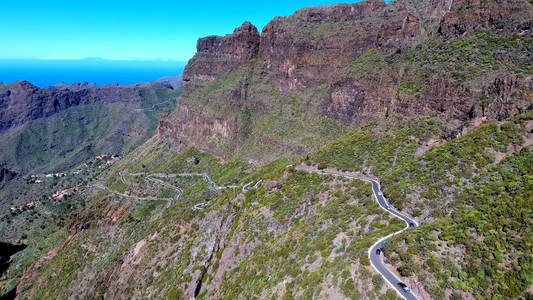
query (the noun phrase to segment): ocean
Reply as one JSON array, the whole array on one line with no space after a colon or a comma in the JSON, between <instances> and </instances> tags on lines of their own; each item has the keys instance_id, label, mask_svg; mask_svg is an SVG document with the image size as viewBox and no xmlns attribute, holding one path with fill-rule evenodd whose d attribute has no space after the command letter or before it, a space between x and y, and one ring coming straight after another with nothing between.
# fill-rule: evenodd
<instances>
[{"instance_id":1,"label":"ocean","mask_svg":"<svg viewBox=\"0 0 533 300\"><path fill-rule=\"evenodd\" d=\"M5 83L9 83L16 81L26 80L39 87L52 86L62 82L68 84L82 82L94 83L98 85L116 84L123 85L128 85L153 81L163 77L172 76L176 76L182 73L186 62L174 61L123 61L99 59L95 58L93 59L34 59L28 60L16 59L0 59L0 82Z\"/></svg>"}]
</instances>

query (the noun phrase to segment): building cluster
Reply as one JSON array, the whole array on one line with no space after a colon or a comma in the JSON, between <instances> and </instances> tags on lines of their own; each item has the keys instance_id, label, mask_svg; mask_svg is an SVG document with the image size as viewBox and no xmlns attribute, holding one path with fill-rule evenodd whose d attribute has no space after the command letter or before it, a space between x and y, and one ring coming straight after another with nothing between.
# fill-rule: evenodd
<instances>
[{"instance_id":1,"label":"building cluster","mask_svg":"<svg viewBox=\"0 0 533 300\"><path fill-rule=\"evenodd\" d=\"M58 178L65 177L66 175L66 173L49 173L51 174L39 175L31 175L28 181L30 183L41 183L43 182L41 178Z\"/></svg>"},{"instance_id":2,"label":"building cluster","mask_svg":"<svg viewBox=\"0 0 533 300\"><path fill-rule=\"evenodd\" d=\"M113 164L117 161L121 160L121 156L116 154L111 154L113 155L99 155L94 158L97 160L105 161L106 165L109 166ZM100 168L104 167L102 166L98 167Z\"/></svg>"},{"instance_id":3,"label":"building cluster","mask_svg":"<svg viewBox=\"0 0 533 300\"><path fill-rule=\"evenodd\" d=\"M75 188L71 188L55 192L52 196L53 199L57 201L61 201L65 199L67 197L74 195L75 193L83 190L82 188L78 188L74 187Z\"/></svg>"},{"instance_id":4,"label":"building cluster","mask_svg":"<svg viewBox=\"0 0 533 300\"><path fill-rule=\"evenodd\" d=\"M35 208L36 204L35 202L28 202L27 204L11 207L10 206L11 213L16 214L18 214L26 210L30 210L34 208Z\"/></svg>"}]
</instances>

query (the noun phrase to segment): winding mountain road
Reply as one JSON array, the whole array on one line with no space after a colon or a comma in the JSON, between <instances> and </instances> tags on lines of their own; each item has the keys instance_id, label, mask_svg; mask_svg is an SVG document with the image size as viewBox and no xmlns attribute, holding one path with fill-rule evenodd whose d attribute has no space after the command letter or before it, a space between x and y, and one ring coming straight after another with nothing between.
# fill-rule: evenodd
<instances>
[{"instance_id":1,"label":"winding mountain road","mask_svg":"<svg viewBox=\"0 0 533 300\"><path fill-rule=\"evenodd\" d=\"M410 227L417 227L418 225L416 221L402 214L389 205L383 195L379 182L373 179L361 176L348 172L335 172L315 169L315 168L304 166L298 166L294 168L297 170L326 175L330 175L352 179L362 180L371 183L373 192L380 207L394 216L402 220L406 223L406 227L403 229L380 239L368 249L368 254L372 266L385 280L402 298L409 300L416 300L419 298L409 290L404 290L399 285L400 279L387 269L383 261L382 256L376 253L376 250L380 249L387 239L402 232Z\"/></svg>"},{"instance_id":2,"label":"winding mountain road","mask_svg":"<svg viewBox=\"0 0 533 300\"><path fill-rule=\"evenodd\" d=\"M323 175L331 175L351 179L363 180L372 184L373 193L380 207L385 211L402 220L406 223L406 227L401 230L381 238L369 248L368 253L371 265L402 298L409 300L418 300L418 297L409 290L401 288L399 284L401 283L400 279L390 271L388 270L383 261L382 255L377 253L378 248L382 254L382 246L387 239L402 232L410 227L417 227L418 225L415 220L399 212L387 203L378 181L374 179L362 176L349 172L340 172L321 170L312 167L300 165L298 166L289 165L288 168L293 168L296 170ZM236 188L236 186L218 186L211 180L207 174L194 174L190 173L176 174L159 174L137 173L131 173L130 176L146 176L146 181L151 181L170 188L176 189L178 192L177 202L179 200L183 192L181 188L172 185L154 177L166 178L196 176L201 176L210 185L210 189L215 191L230 188ZM102 185L97 184L91 186L98 188L103 189L111 193L121 196L141 200L169 200L169 206L173 204L175 200L149 197L150 198L142 198L123 194L116 191L113 191ZM244 185L241 192L246 192L253 189L257 189L262 180L258 180L252 187L253 182ZM124 175L128 173L120 172L120 176L123 183L127 184ZM201 209L205 206L201 203L201 208L198 204L193 209Z\"/></svg>"},{"instance_id":3,"label":"winding mountain road","mask_svg":"<svg viewBox=\"0 0 533 300\"><path fill-rule=\"evenodd\" d=\"M140 197L136 196L128 195L127 194L118 192L119 191L112 190L103 185L99 183L94 183L96 184L89 184L88 183L87 188L94 188L102 190L119 197L124 198L131 199L139 201L170 201L174 200L171 198L148 197Z\"/></svg>"},{"instance_id":4,"label":"winding mountain road","mask_svg":"<svg viewBox=\"0 0 533 300\"><path fill-rule=\"evenodd\" d=\"M174 186L170 184L159 179L154 178L152 175L145 176L147 181L151 181L159 184L168 188L176 190L178 194L174 201L174 198L170 201L168 206L172 206L175 202L179 202L183 193L183 191L180 187Z\"/></svg>"},{"instance_id":5,"label":"winding mountain road","mask_svg":"<svg viewBox=\"0 0 533 300\"><path fill-rule=\"evenodd\" d=\"M122 183L126 185L130 185L126 180L125 175L132 176L145 176L145 180L151 182L161 185L168 188L176 190L177 194L176 198L141 197L128 195L108 188L100 183L90 184L86 187L91 188L97 188L120 197L132 199L140 201L168 201L169 203L167 207L171 206L175 203L180 201L183 191L181 188L154 177L165 178L188 177L202 177L209 185L209 189L214 192L221 190L238 187L234 185L228 186L217 186L215 182L211 180L207 174L203 173L181 173L177 174L155 173L148 173L142 172L136 173L120 172L119 174ZM256 189L261 180L252 188Z\"/></svg>"}]
</instances>

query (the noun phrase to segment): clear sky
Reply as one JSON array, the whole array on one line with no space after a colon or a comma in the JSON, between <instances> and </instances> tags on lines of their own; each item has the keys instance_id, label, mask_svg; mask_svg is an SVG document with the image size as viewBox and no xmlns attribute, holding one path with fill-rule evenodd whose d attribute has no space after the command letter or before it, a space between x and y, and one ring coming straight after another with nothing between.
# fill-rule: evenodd
<instances>
[{"instance_id":1,"label":"clear sky","mask_svg":"<svg viewBox=\"0 0 533 300\"><path fill-rule=\"evenodd\" d=\"M2 2L0 12L0 59L77 58L96 57L108 59L147 60L187 60L194 54L197 38L208 35L222 35L230 33L244 21L251 21L260 31L275 16L288 16L299 8L345 2L341 0L281 0L269 1L247 0L211 1L131 0L127 1L109 0L14 0Z\"/></svg>"}]
</instances>

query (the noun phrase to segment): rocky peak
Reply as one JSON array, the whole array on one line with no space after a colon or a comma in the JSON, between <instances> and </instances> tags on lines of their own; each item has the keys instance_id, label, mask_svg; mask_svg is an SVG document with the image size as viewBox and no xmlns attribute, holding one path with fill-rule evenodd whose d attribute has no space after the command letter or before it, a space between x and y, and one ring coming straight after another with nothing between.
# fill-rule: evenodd
<instances>
[{"instance_id":1,"label":"rocky peak","mask_svg":"<svg viewBox=\"0 0 533 300\"><path fill-rule=\"evenodd\" d=\"M244 61L249 60L256 56L259 45L259 34L257 28L248 22L244 22L241 27L235 29L233 34L229 34L223 37L221 36L210 36L199 39L197 43L197 50L199 54L215 55L222 56L229 56L240 59Z\"/></svg>"},{"instance_id":2,"label":"rocky peak","mask_svg":"<svg viewBox=\"0 0 533 300\"><path fill-rule=\"evenodd\" d=\"M385 1L381 0L366 0L368 1L359 2L352 4L338 4L329 6L315 7L309 7L297 11L289 18L295 18L305 22L313 23L334 22L353 20L361 19L369 15L372 12L384 8L386 5Z\"/></svg>"},{"instance_id":3,"label":"rocky peak","mask_svg":"<svg viewBox=\"0 0 533 300\"><path fill-rule=\"evenodd\" d=\"M256 27L248 22L244 22L241 26L235 29L233 33L225 36L210 36L199 39L197 43L197 53L189 62L184 71L183 78L185 86L192 80L196 79L204 81L213 79L217 76L227 74L246 65L257 56L259 48L260 36Z\"/></svg>"},{"instance_id":4,"label":"rocky peak","mask_svg":"<svg viewBox=\"0 0 533 300\"><path fill-rule=\"evenodd\" d=\"M11 85L13 88L14 89L25 91L32 91L38 89L38 88L29 82L25 80L21 81L16 81L11 84Z\"/></svg>"}]
</instances>

